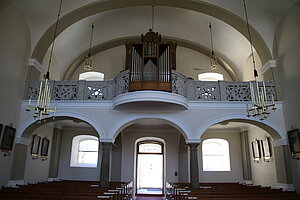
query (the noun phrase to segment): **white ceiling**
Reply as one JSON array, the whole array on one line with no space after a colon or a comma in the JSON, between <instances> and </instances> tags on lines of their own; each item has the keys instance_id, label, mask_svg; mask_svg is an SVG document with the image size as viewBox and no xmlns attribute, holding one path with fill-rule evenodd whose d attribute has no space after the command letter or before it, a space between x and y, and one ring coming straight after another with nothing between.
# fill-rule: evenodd
<instances>
[{"instance_id":1,"label":"white ceiling","mask_svg":"<svg viewBox=\"0 0 300 200\"><path fill-rule=\"evenodd\" d=\"M220 20L204 14L189 10L172 7L155 6L155 30L166 36L189 40L205 47L210 48L210 44L208 32L208 23L212 21L213 29L214 45L217 53L222 57L228 61L239 77L241 77L250 52L249 44L245 37L229 25ZM151 7L140 6L112 10L100 13L83 19L73 24L60 34L55 43L54 53L61 76L62 77L69 65L83 52L88 49L91 23L95 22L95 32L93 42L94 45L118 38L123 37L139 35L146 32L151 24ZM247 0L247 6L250 24L259 32L265 41L272 54L274 32L279 21L288 8L299 0ZM48 28L55 23L58 10L59 0L25 0L11 0L21 11L26 18L31 34L31 38L32 50ZM228 0L224 1L216 0L202 0L204 1L226 9L245 20L242 0ZM76 9L96 1L94 0L64 0L62 8L62 16Z\"/></svg>"}]
</instances>

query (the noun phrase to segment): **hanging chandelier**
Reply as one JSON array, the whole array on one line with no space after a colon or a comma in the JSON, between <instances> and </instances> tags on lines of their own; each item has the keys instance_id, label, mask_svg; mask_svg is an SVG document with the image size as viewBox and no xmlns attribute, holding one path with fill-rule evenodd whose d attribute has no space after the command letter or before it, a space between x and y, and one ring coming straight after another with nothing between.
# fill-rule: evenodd
<instances>
[{"instance_id":1,"label":"hanging chandelier","mask_svg":"<svg viewBox=\"0 0 300 200\"><path fill-rule=\"evenodd\" d=\"M44 76L45 80L40 82L40 84L38 96L35 107L31 105L31 98L30 98L27 106L26 111L31 111L31 109L34 109L34 113L33 117L39 121L40 123L44 116L48 116L51 113L53 113L53 118L55 118L55 114L57 110L56 105L52 108L50 108L51 100L51 90L49 85L50 73L50 69L53 52L55 39L56 39L57 30L60 14L63 0L61 0L60 3L56 22L55 27L52 44L47 71L46 75Z\"/></svg>"},{"instance_id":2,"label":"hanging chandelier","mask_svg":"<svg viewBox=\"0 0 300 200\"><path fill-rule=\"evenodd\" d=\"M94 23L92 23L91 30L91 34L89 46L89 51L84 63L84 66L83 67L85 71L91 71L92 69L92 60L91 53L91 49L93 34L94 27Z\"/></svg>"},{"instance_id":3,"label":"hanging chandelier","mask_svg":"<svg viewBox=\"0 0 300 200\"><path fill-rule=\"evenodd\" d=\"M274 111L276 109L275 106L274 97L275 96L271 95L271 100L268 96L266 90L265 82L264 81L260 82L258 80L258 73L256 69L256 65L253 51L253 47L250 30L245 0L243 0L246 20L249 39L250 44L252 61L253 65L254 73L254 81L249 83L250 85L251 102L251 106L249 107L248 103L246 103L247 117L254 117L259 116L261 121L267 118L270 113L269 111L270 109Z\"/></svg>"},{"instance_id":4,"label":"hanging chandelier","mask_svg":"<svg viewBox=\"0 0 300 200\"><path fill-rule=\"evenodd\" d=\"M213 43L212 30L211 23L209 23L210 36L211 46L210 64L210 68L211 70L215 70L219 69L218 60L218 59L213 49Z\"/></svg>"}]
</instances>

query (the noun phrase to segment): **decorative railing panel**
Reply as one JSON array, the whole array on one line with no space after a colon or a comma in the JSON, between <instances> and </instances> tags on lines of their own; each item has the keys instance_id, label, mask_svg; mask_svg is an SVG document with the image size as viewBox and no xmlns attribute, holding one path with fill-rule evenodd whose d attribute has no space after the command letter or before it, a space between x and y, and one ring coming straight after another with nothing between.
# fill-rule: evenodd
<instances>
[{"instance_id":1,"label":"decorative railing panel","mask_svg":"<svg viewBox=\"0 0 300 200\"><path fill-rule=\"evenodd\" d=\"M206 81L197 81L190 79L188 79L180 73L173 71L172 74L172 92L183 96L192 101L251 101L250 88L250 82L236 82L222 81L212 82ZM102 81L49 81L49 86L51 90L52 99L60 101L61 100L110 100L119 95L128 92L129 78L129 70L124 70L116 76L116 78L112 80ZM38 97L40 82L34 81L29 84L26 97L35 101ZM275 100L277 99L274 83L270 82L266 82L265 85L267 97L271 100L271 96L273 95ZM255 86L253 90L256 90Z\"/></svg>"},{"instance_id":2,"label":"decorative railing panel","mask_svg":"<svg viewBox=\"0 0 300 200\"><path fill-rule=\"evenodd\" d=\"M114 81L116 86L115 88L115 92L116 96L121 95L119 94L127 93L129 88L128 85L129 87L129 70L125 70L121 72L115 77Z\"/></svg>"},{"instance_id":3,"label":"decorative railing panel","mask_svg":"<svg viewBox=\"0 0 300 200\"><path fill-rule=\"evenodd\" d=\"M87 100L104 100L108 98L108 82L106 81L87 81L85 85L85 94L84 99Z\"/></svg>"},{"instance_id":4,"label":"decorative railing panel","mask_svg":"<svg viewBox=\"0 0 300 200\"><path fill-rule=\"evenodd\" d=\"M218 82L201 81L197 81L196 83L195 81L195 90L196 100L205 101L213 101L220 100L220 95L219 86Z\"/></svg>"},{"instance_id":5,"label":"decorative railing panel","mask_svg":"<svg viewBox=\"0 0 300 200\"><path fill-rule=\"evenodd\" d=\"M222 101L250 101L251 97L250 92L249 82L230 82L220 81L220 96Z\"/></svg>"},{"instance_id":6,"label":"decorative railing panel","mask_svg":"<svg viewBox=\"0 0 300 200\"><path fill-rule=\"evenodd\" d=\"M185 76L178 72L172 71L172 93L174 93L184 96L186 96L186 86L187 78Z\"/></svg>"},{"instance_id":7,"label":"decorative railing panel","mask_svg":"<svg viewBox=\"0 0 300 200\"><path fill-rule=\"evenodd\" d=\"M79 94L80 96L79 89L79 85L80 81L58 81L54 83L54 87L52 91L52 96L54 100L76 100L80 99ZM53 96L54 93L54 98Z\"/></svg>"}]
</instances>

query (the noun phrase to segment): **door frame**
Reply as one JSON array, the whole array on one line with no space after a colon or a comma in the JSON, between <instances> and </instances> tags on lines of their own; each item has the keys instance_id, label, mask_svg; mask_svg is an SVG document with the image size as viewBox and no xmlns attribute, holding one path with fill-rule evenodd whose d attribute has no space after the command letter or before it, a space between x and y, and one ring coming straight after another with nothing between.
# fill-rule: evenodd
<instances>
[{"instance_id":1,"label":"door frame","mask_svg":"<svg viewBox=\"0 0 300 200\"><path fill-rule=\"evenodd\" d=\"M156 137L140 137L142 138L138 138L135 142L134 153L134 170L133 193L133 194L135 198L137 191L137 166L138 148L138 144L142 142L148 142L146 141L153 142L157 142L162 144L163 148L163 180L162 187L163 185L162 191L162 195L165 196L166 192L165 193L166 183L166 144L164 140L160 138Z\"/></svg>"}]
</instances>

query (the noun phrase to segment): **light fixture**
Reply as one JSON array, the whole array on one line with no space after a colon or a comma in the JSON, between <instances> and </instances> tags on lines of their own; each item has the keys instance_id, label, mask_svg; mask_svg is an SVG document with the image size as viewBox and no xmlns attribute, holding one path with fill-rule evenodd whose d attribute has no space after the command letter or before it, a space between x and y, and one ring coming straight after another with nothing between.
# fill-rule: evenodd
<instances>
[{"instance_id":1,"label":"light fixture","mask_svg":"<svg viewBox=\"0 0 300 200\"><path fill-rule=\"evenodd\" d=\"M246 18L247 28L249 39L250 44L252 61L254 70L254 77L255 79L252 84L252 82L250 82L250 83L251 105L249 109L248 103L246 103L247 117L254 117L259 116L261 121L267 118L270 113L269 110L270 107L273 110L277 109L275 107L274 97L272 94L271 99L272 100L268 99L265 83L263 80L261 83L257 80L258 78L258 73L256 69L252 42L248 17L247 13L245 0L243 0L244 6L245 16Z\"/></svg>"},{"instance_id":2,"label":"light fixture","mask_svg":"<svg viewBox=\"0 0 300 200\"><path fill-rule=\"evenodd\" d=\"M51 98L51 90L49 86L50 73L50 69L53 52L55 39L56 39L57 30L60 14L63 0L61 0L60 3L56 22L55 27L53 38L52 45L50 53L48 66L46 75L44 76L45 80L40 82L40 84L38 96L35 106L31 106L31 98L30 98L27 106L26 111L30 111L32 107L34 109L34 113L33 117L39 121L40 123L44 116L48 116L50 112L51 113L54 113L52 118L55 118L55 114L57 110L55 104L54 108L50 108Z\"/></svg>"},{"instance_id":3,"label":"light fixture","mask_svg":"<svg viewBox=\"0 0 300 200\"><path fill-rule=\"evenodd\" d=\"M210 64L210 68L211 70L215 70L219 69L218 60L218 59L214 51L213 47L213 43L212 30L211 23L209 23L210 36L211 46Z\"/></svg>"},{"instance_id":4,"label":"light fixture","mask_svg":"<svg viewBox=\"0 0 300 200\"><path fill-rule=\"evenodd\" d=\"M85 71L91 71L92 69L92 60L91 53L91 49L93 34L94 27L94 23L92 23L91 30L91 34L89 46L89 51L84 63L84 66L83 67Z\"/></svg>"}]
</instances>

